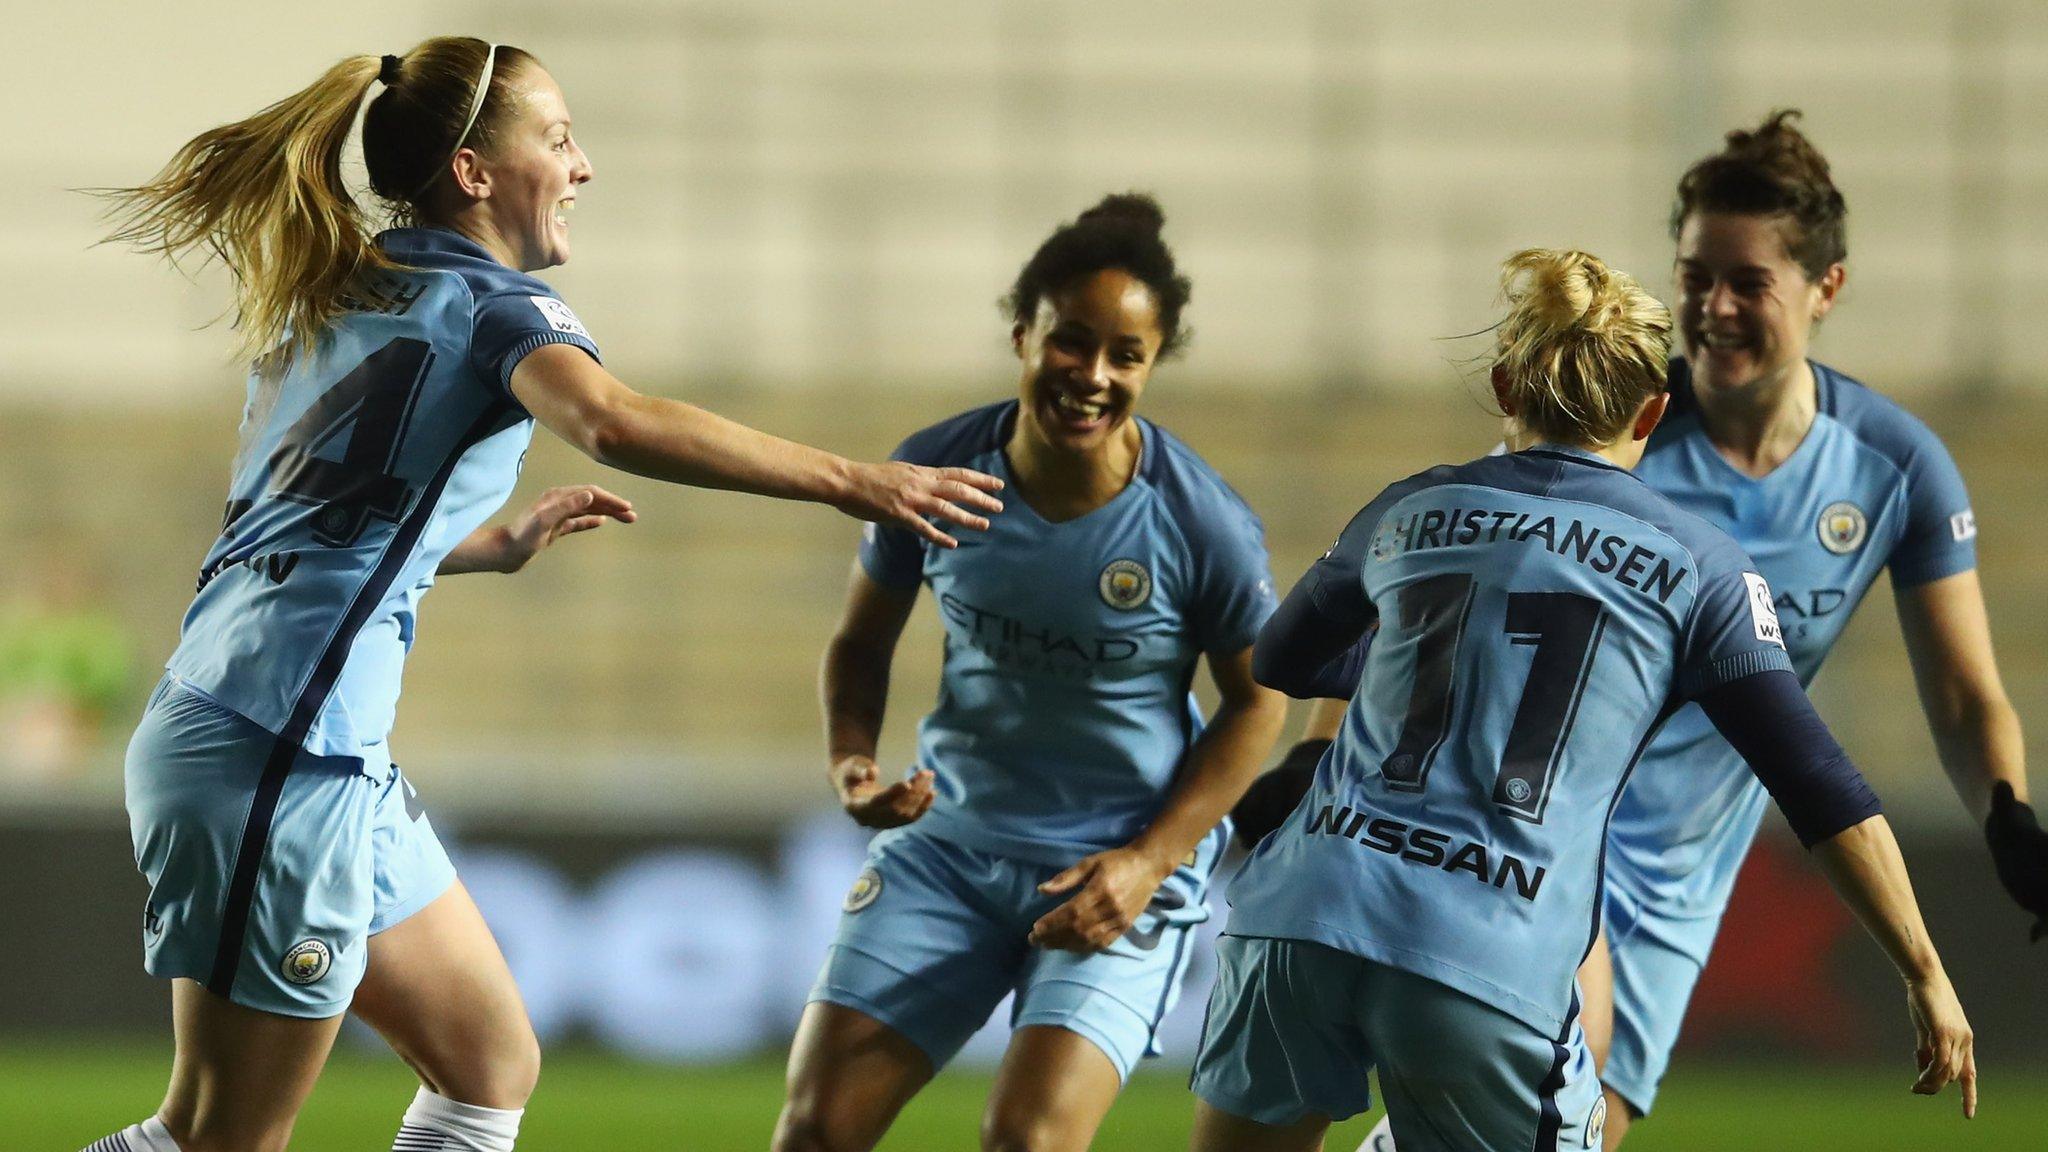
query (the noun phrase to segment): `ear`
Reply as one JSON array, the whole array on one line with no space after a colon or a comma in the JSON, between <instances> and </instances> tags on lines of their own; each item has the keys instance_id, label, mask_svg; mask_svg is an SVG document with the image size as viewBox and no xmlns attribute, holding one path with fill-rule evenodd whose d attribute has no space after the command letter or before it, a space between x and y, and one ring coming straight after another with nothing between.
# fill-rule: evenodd
<instances>
[{"instance_id":1,"label":"ear","mask_svg":"<svg viewBox=\"0 0 2048 1152\"><path fill-rule=\"evenodd\" d=\"M1813 316L1814 322L1819 322L1830 313L1840 292L1846 283L1846 269L1843 264L1835 263L1830 266L1815 285L1818 290L1818 297Z\"/></svg>"},{"instance_id":2,"label":"ear","mask_svg":"<svg viewBox=\"0 0 2048 1152\"><path fill-rule=\"evenodd\" d=\"M488 199L491 194L491 178L480 157L474 150L466 147L457 151L451 162L455 186L469 199L479 200Z\"/></svg>"},{"instance_id":3,"label":"ear","mask_svg":"<svg viewBox=\"0 0 2048 1152\"><path fill-rule=\"evenodd\" d=\"M1013 324L1012 332L1012 343L1014 353L1021 359L1025 357L1024 339L1029 328L1023 322Z\"/></svg>"},{"instance_id":4,"label":"ear","mask_svg":"<svg viewBox=\"0 0 2048 1152\"><path fill-rule=\"evenodd\" d=\"M1502 364L1496 363L1491 368L1489 376L1494 396L1503 415L1512 418L1516 416L1515 406L1512 402L1507 371Z\"/></svg>"},{"instance_id":5,"label":"ear","mask_svg":"<svg viewBox=\"0 0 2048 1152\"><path fill-rule=\"evenodd\" d=\"M1631 438L1634 442L1647 440L1666 414L1670 400L1670 394L1667 390L1645 400L1636 414L1631 431Z\"/></svg>"}]
</instances>

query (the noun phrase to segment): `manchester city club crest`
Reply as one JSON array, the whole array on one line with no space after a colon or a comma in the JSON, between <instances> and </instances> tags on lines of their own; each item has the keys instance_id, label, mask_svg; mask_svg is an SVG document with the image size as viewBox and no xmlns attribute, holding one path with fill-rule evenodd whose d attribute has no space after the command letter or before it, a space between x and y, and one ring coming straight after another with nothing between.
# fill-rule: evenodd
<instances>
[{"instance_id":1,"label":"manchester city club crest","mask_svg":"<svg viewBox=\"0 0 2048 1152\"><path fill-rule=\"evenodd\" d=\"M308 939L300 942L287 951L282 960L281 969L286 980L296 985L310 985L322 979L330 969L332 956L328 945L318 939Z\"/></svg>"},{"instance_id":2,"label":"manchester city club crest","mask_svg":"<svg viewBox=\"0 0 2048 1152\"><path fill-rule=\"evenodd\" d=\"M1098 583L1099 592L1105 603L1118 610L1132 610L1148 601L1152 586L1152 577L1144 566L1135 560L1119 559L1110 563L1101 573Z\"/></svg>"},{"instance_id":3,"label":"manchester city club crest","mask_svg":"<svg viewBox=\"0 0 2048 1152\"><path fill-rule=\"evenodd\" d=\"M874 867L867 867L861 871L845 898L843 904L843 911L850 914L859 912L873 903L879 896L883 887L882 877Z\"/></svg>"},{"instance_id":4,"label":"manchester city club crest","mask_svg":"<svg viewBox=\"0 0 2048 1152\"><path fill-rule=\"evenodd\" d=\"M1607 1105L1604 1094L1595 1100L1594 1105L1586 1126L1583 1143L1584 1148L1597 1149L1603 1146L1604 1128L1607 1116Z\"/></svg>"},{"instance_id":5,"label":"manchester city club crest","mask_svg":"<svg viewBox=\"0 0 2048 1152\"><path fill-rule=\"evenodd\" d=\"M1867 519L1862 509L1851 501L1836 501L1822 510L1817 527L1820 541L1827 550L1838 555L1847 555L1861 547L1867 535Z\"/></svg>"}]
</instances>

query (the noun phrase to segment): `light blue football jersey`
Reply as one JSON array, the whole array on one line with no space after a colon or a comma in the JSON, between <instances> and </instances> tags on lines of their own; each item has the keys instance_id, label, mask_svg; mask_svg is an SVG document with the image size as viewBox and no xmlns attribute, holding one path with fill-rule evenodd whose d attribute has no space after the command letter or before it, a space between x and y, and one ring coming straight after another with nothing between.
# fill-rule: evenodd
<instances>
[{"instance_id":1,"label":"light blue football jersey","mask_svg":"<svg viewBox=\"0 0 2048 1152\"><path fill-rule=\"evenodd\" d=\"M975 409L915 434L896 451L896 460L982 470L1012 483L1012 496L986 532L960 534L957 549L935 548L901 528L869 526L859 555L865 570L878 584L903 590L929 584L945 629L945 659L938 701L919 726L918 766L935 772L935 801L916 826L931 835L993 853L1060 866L1131 840L1154 819L1204 721L1190 691L1199 655L1232 656L1250 646L1275 604L1260 520L1211 467L1164 429L1141 418L1142 451L1133 481L1107 504L1073 520L1050 524L1018 497L1003 449L1019 409L1013 401Z\"/></svg>"},{"instance_id":2,"label":"light blue football jersey","mask_svg":"<svg viewBox=\"0 0 2048 1152\"><path fill-rule=\"evenodd\" d=\"M217 702L317 755L347 755L385 739L393 720L404 658L413 643L418 603L447 553L504 503L514 484L532 433L532 418L509 393L510 374L524 355L548 343L570 343L598 356L585 328L543 282L498 264L481 246L449 230L404 229L385 232L378 242L410 271L370 292L281 377L252 374L222 532L209 550L168 671Z\"/></svg>"},{"instance_id":3,"label":"light blue football jersey","mask_svg":"<svg viewBox=\"0 0 2048 1152\"><path fill-rule=\"evenodd\" d=\"M1256 850L1231 887L1229 934L1314 941L1450 985L1554 1034L1573 1014L1575 971L1595 937L1608 814L1650 738L1680 702L1753 673L1789 667L1767 586L1732 539L1657 495L1630 473L1578 449L1547 446L1425 472L1388 488L1351 522L1333 549L1305 577L1324 616L1379 628L1345 719L1301 807Z\"/></svg>"},{"instance_id":4,"label":"light blue football jersey","mask_svg":"<svg viewBox=\"0 0 2048 1152\"><path fill-rule=\"evenodd\" d=\"M1685 362L1671 363L1671 407L1636 473L1653 489L1729 534L1745 548L1771 586L1795 672L1809 684L1857 606L1885 567L1898 588L1923 584L1974 568L1976 526L1962 478L1942 442L1900 406L1833 369L1814 363L1819 411L1806 438L1785 462L1760 480L1740 474L1719 455L1701 428ZM1683 709L1661 731L1615 810L1608 880L1628 899L1653 907L1660 915L1706 921L1689 947L1703 960L1768 798L1740 758L1696 706Z\"/></svg>"}]
</instances>

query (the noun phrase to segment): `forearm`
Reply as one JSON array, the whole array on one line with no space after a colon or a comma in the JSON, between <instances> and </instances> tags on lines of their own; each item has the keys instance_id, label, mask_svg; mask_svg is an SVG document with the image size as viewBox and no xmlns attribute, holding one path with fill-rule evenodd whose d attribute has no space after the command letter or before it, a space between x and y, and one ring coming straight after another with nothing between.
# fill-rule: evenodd
<instances>
[{"instance_id":1,"label":"forearm","mask_svg":"<svg viewBox=\"0 0 2048 1152\"><path fill-rule=\"evenodd\" d=\"M1886 819L1876 815L1812 847L1812 851L1837 893L1884 950L1899 973L1908 980L1924 980L1942 974L1941 962L1927 934L1899 849Z\"/></svg>"},{"instance_id":2,"label":"forearm","mask_svg":"<svg viewBox=\"0 0 2048 1152\"><path fill-rule=\"evenodd\" d=\"M2024 739L2019 717L2002 692L1995 694L1975 694L1926 709L1939 760L1956 793L1977 824L1982 824L1988 814L1992 790L1999 781L2010 784L2018 801L2028 802Z\"/></svg>"},{"instance_id":3,"label":"forearm","mask_svg":"<svg viewBox=\"0 0 2048 1152\"><path fill-rule=\"evenodd\" d=\"M1224 817L1256 778L1285 720L1285 702L1277 696L1263 694L1251 700L1220 708L1189 751L1178 778L1158 816L1129 846L1158 863L1162 877L1180 863Z\"/></svg>"},{"instance_id":4,"label":"forearm","mask_svg":"<svg viewBox=\"0 0 2048 1152\"><path fill-rule=\"evenodd\" d=\"M873 757L876 753L885 715L893 649L881 649L841 636L829 643L820 674L820 693L826 731L828 763L836 763L848 756Z\"/></svg>"},{"instance_id":5,"label":"forearm","mask_svg":"<svg viewBox=\"0 0 2048 1152\"><path fill-rule=\"evenodd\" d=\"M828 452L772 436L686 403L662 397L628 393L603 420L593 422L588 443L578 445L594 459L615 468L668 482L837 505L849 491L851 462Z\"/></svg>"},{"instance_id":6,"label":"forearm","mask_svg":"<svg viewBox=\"0 0 2048 1152\"><path fill-rule=\"evenodd\" d=\"M500 572L505 570L505 557L508 551L509 533L503 526L491 526L476 529L446 555L436 570L436 575L445 576L487 571Z\"/></svg>"}]
</instances>

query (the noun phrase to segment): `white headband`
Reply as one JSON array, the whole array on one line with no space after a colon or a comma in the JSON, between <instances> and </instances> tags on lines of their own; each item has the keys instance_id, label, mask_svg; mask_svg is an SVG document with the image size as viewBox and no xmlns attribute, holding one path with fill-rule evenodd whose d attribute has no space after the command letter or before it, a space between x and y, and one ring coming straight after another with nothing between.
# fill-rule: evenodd
<instances>
[{"instance_id":1,"label":"white headband","mask_svg":"<svg viewBox=\"0 0 2048 1152\"><path fill-rule=\"evenodd\" d=\"M495 57L500 45L493 43L489 47L485 64L473 95L472 100L464 125L448 155L431 173L426 183L415 193L415 197L424 193L447 167L461 150L479 114L488 92L495 68Z\"/></svg>"}]
</instances>

